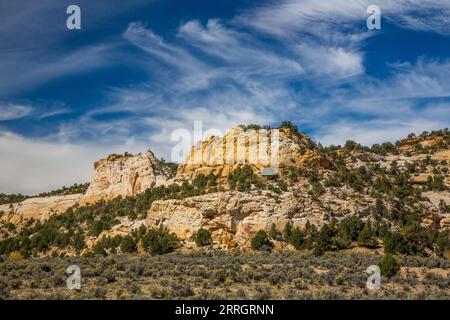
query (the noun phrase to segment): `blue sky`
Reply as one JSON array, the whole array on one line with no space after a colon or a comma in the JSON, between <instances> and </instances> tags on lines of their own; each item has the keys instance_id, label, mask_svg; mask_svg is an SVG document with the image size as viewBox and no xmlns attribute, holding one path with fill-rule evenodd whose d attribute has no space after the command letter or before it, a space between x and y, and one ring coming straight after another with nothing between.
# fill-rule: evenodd
<instances>
[{"instance_id":1,"label":"blue sky","mask_svg":"<svg viewBox=\"0 0 450 320\"><path fill-rule=\"evenodd\" d=\"M255 123L274 125L285 119L291 120L314 139L325 144L341 144L350 138L366 144L398 139L409 133L448 127L450 120L450 1L388 0L383 1L361 0L210 1L132 0L121 3L110 1L0 1L0 177L0 192L16 192L33 193L88 180L92 173L92 162L110 153L142 151L150 147L158 156L170 160L171 150L177 142L170 139L176 129L193 130L194 121L203 121L203 130L216 129L222 132L238 124ZM66 7L77 3L81 8L82 30L66 29ZM367 7L372 4L380 5L382 17L381 30L367 30Z\"/></svg>"}]
</instances>

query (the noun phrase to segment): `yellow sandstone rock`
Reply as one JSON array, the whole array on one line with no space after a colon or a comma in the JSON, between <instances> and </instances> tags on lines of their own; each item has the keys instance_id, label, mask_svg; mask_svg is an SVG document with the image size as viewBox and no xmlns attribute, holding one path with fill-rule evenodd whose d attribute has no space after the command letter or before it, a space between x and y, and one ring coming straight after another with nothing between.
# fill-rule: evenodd
<instances>
[{"instance_id":1,"label":"yellow sandstone rock","mask_svg":"<svg viewBox=\"0 0 450 320\"><path fill-rule=\"evenodd\" d=\"M145 154L139 154L132 156L111 156L100 160L94 164L94 173L89 188L80 200L80 205L91 204L101 200L109 200L119 196L133 196L142 192L147 189L165 184L172 176L170 169L161 161L160 162L149 149Z\"/></svg>"}]
</instances>

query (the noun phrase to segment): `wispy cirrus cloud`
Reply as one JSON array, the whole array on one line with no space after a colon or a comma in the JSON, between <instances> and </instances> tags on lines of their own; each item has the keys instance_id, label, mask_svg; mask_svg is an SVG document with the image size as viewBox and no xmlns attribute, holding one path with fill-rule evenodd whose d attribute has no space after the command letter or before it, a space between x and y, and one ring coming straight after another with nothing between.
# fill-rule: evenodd
<instances>
[{"instance_id":1,"label":"wispy cirrus cloud","mask_svg":"<svg viewBox=\"0 0 450 320\"><path fill-rule=\"evenodd\" d=\"M308 75L308 79L327 83L328 82L336 83L344 79L359 75L364 74L363 54L355 50L338 47L322 46L318 44L304 43L296 45L295 51L303 62Z\"/></svg>"},{"instance_id":2,"label":"wispy cirrus cloud","mask_svg":"<svg viewBox=\"0 0 450 320\"><path fill-rule=\"evenodd\" d=\"M178 35L187 41L189 45L193 46L212 56L220 59L225 62L225 65L231 69L239 68L249 74L260 76L295 76L303 73L303 69L298 61L266 50L262 43L260 43L251 35L228 28L221 24L219 20L210 18L204 27L199 21L195 20L190 21L184 24L180 27Z\"/></svg>"},{"instance_id":3,"label":"wispy cirrus cloud","mask_svg":"<svg viewBox=\"0 0 450 320\"><path fill-rule=\"evenodd\" d=\"M237 23L251 27L261 32L284 38L297 37L301 34L306 35L310 34L317 38L332 42L353 41L364 38L364 23L368 15L366 11L369 6L375 4L381 8L383 19L402 27L417 30L425 30L445 34L450 34L448 26L450 22L450 3L445 0L382 0L375 2L368 0L335 0L325 1L303 0L285 0L278 2L271 2L256 9L251 9L246 13L239 15L234 19Z\"/></svg>"},{"instance_id":4,"label":"wispy cirrus cloud","mask_svg":"<svg viewBox=\"0 0 450 320\"><path fill-rule=\"evenodd\" d=\"M6 104L0 104L0 121L3 121L19 119L29 115L32 111L32 107L23 105L13 104L10 103Z\"/></svg>"},{"instance_id":5,"label":"wispy cirrus cloud","mask_svg":"<svg viewBox=\"0 0 450 320\"><path fill-rule=\"evenodd\" d=\"M111 43L88 46L69 53L56 55L52 54L45 54L40 58L30 59L28 55L16 55L13 60L8 58L9 54L0 53L0 59L8 61L0 66L0 72L3 76L0 79L0 96L4 95L8 95L24 91L44 85L48 81L55 79L59 77L71 75L72 76L106 66L114 61L112 51L113 53L117 44Z\"/></svg>"},{"instance_id":6,"label":"wispy cirrus cloud","mask_svg":"<svg viewBox=\"0 0 450 320\"><path fill-rule=\"evenodd\" d=\"M252 110L255 114L267 112L270 107L276 107L275 101L284 98L291 99L285 83L304 73L299 63L268 50L258 50L255 39L227 28L215 20L209 20L204 28L198 21L193 20L181 25L177 37L184 42L169 44L139 23L131 23L123 37L149 54L149 58L160 59L166 64L164 68L172 68L168 78L160 78L157 84L150 83L137 89L116 91L123 100L127 102L126 111L133 107L140 112L147 110L158 113L157 110L171 110L168 116L176 117L184 111L199 108L205 108L211 111L222 113L226 111ZM192 47L209 55L210 59L201 59L192 55ZM117 110L121 108L120 103L110 107ZM293 104L285 101L284 109ZM105 111L112 110L108 107ZM240 113L235 111L236 116Z\"/></svg>"},{"instance_id":7,"label":"wispy cirrus cloud","mask_svg":"<svg viewBox=\"0 0 450 320\"><path fill-rule=\"evenodd\" d=\"M117 60L112 57L113 53L118 53L117 43L106 41L70 46L71 42L78 43L80 38L84 36L88 37L90 32L100 27L102 22L124 13L134 6L141 5L149 0L132 0L112 5L106 2L98 1L78 0L77 4L82 8L82 29L75 32L68 30L65 23L66 9L74 1L66 0L57 1L43 0L37 2L22 0L0 4L0 62L0 98L20 94L33 89L44 86L47 82L65 76L83 73L104 67ZM83 19L86 17L93 17L90 19Z\"/></svg>"},{"instance_id":8,"label":"wispy cirrus cloud","mask_svg":"<svg viewBox=\"0 0 450 320\"><path fill-rule=\"evenodd\" d=\"M420 134L424 131L446 128L450 124L447 120L450 116L450 103L438 105L432 104L425 108L420 110L414 109L408 105L404 105L402 117L381 117L368 120L356 121L349 119L343 119L333 123L322 124L315 134L315 138L324 145L339 144L343 145L346 140L356 140L360 143L367 145L371 145L375 143L381 143L389 141L393 142L405 137L410 133Z\"/></svg>"}]
</instances>

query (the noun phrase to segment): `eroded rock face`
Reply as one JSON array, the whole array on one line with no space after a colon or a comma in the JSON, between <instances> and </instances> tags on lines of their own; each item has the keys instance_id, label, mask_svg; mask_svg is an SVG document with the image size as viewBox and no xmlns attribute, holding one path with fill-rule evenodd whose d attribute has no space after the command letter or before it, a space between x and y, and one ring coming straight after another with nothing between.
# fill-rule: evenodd
<instances>
[{"instance_id":1,"label":"eroded rock face","mask_svg":"<svg viewBox=\"0 0 450 320\"><path fill-rule=\"evenodd\" d=\"M149 188L159 186L166 183L173 175L172 171L161 161L160 162L149 149L145 154L129 155L112 155L100 160L94 164L94 173L89 187L85 194L77 194L62 196L38 197L31 198L19 203L15 203L10 205L0 205L0 211L4 212L2 220L10 222L19 225L23 222L32 218L36 220L44 221L51 215L65 212L68 208L76 204L83 205L91 204L103 199L106 200L112 199L118 196L133 196L144 191Z\"/></svg>"},{"instance_id":2,"label":"eroded rock face","mask_svg":"<svg viewBox=\"0 0 450 320\"><path fill-rule=\"evenodd\" d=\"M428 198L433 205L436 207L434 208L439 208L440 201L442 200L446 205L450 205L450 192L448 191L439 191L441 192L434 191L430 191L432 192L427 192L423 193L423 196ZM441 210L438 210L438 215L440 219L440 227L444 229L450 229L450 213L445 212L441 212Z\"/></svg>"},{"instance_id":3,"label":"eroded rock face","mask_svg":"<svg viewBox=\"0 0 450 320\"><path fill-rule=\"evenodd\" d=\"M322 195L322 204L315 201L308 194L305 185L300 185L291 191L279 194L266 190L252 190L248 192L229 191L205 194L205 195L180 199L158 200L153 203L145 219L129 221L127 217L120 218L120 222L109 230L102 232L98 237L91 239L88 244L90 250L94 244L102 238L128 234L142 226L150 228L166 227L183 241L183 247L189 247L192 242L191 236L201 228L209 230L212 236L215 248L228 249L235 247L249 248L251 238L260 230L270 231L273 223L279 231L284 230L287 221L303 229L308 223L319 228L333 217L339 220L348 215L357 215L364 219L370 214L359 207L364 200L360 198L357 202L346 200L340 200L329 194ZM365 206L371 204L369 198Z\"/></svg>"},{"instance_id":4,"label":"eroded rock face","mask_svg":"<svg viewBox=\"0 0 450 320\"><path fill-rule=\"evenodd\" d=\"M190 152L179 166L176 179L190 179L201 173L206 175L212 172L220 178L225 178L232 171L240 165L247 164L256 172L268 167L276 167L280 169L286 168L292 166L300 166L309 161L317 160L322 166L327 166L328 162L324 159L314 150L312 142L307 136L294 133L288 129L254 130L245 130L243 127L239 126L228 130L222 138L211 136L193 146Z\"/></svg>"},{"instance_id":5,"label":"eroded rock face","mask_svg":"<svg viewBox=\"0 0 450 320\"><path fill-rule=\"evenodd\" d=\"M294 226L304 227L308 223L320 226L327 220L326 213L315 204L305 199L301 201L290 192L277 195L268 191L245 193L233 191L218 193L213 193L181 200L160 200L153 203L146 219L142 220L130 221L126 218L110 230L104 231L96 238L89 241L89 249L102 238L128 234L142 226L149 228L164 226L177 235L181 240L189 242L193 234L202 227L210 231L216 248L228 249L238 246L242 248L249 247L251 238L261 229L268 231L274 223L278 230L283 230L287 222L292 222Z\"/></svg>"},{"instance_id":6,"label":"eroded rock face","mask_svg":"<svg viewBox=\"0 0 450 320\"><path fill-rule=\"evenodd\" d=\"M103 199L108 200L112 199L118 196L133 196L142 192L149 188L156 187L166 183L173 175L171 171L162 161L158 160L150 150L143 154L140 153L133 156L122 156L113 155L98 161L94 165L94 173L89 188L83 196L79 205L90 204Z\"/></svg>"},{"instance_id":7,"label":"eroded rock face","mask_svg":"<svg viewBox=\"0 0 450 320\"><path fill-rule=\"evenodd\" d=\"M416 147L419 143L422 148L435 147L439 149L446 149L445 142L445 136L419 136L417 137L411 137L400 140L400 149L401 153L419 154L423 153L421 149L417 149ZM438 158L441 155L437 155ZM448 152L446 156L448 157Z\"/></svg>"},{"instance_id":8,"label":"eroded rock face","mask_svg":"<svg viewBox=\"0 0 450 320\"><path fill-rule=\"evenodd\" d=\"M323 224L325 213L310 203L306 204L298 199L291 193L287 192L279 196L266 192L259 194L255 192L247 193L231 191L227 192L210 194L178 200L166 200L154 202L148 214L146 225L152 227L165 226L183 240L189 239L200 228L208 229L211 233L214 241L220 248L230 248L236 246L244 247L249 245L249 241L257 231L262 229L269 231L273 222L281 231L287 222L291 222L296 226L304 227L308 222L319 226Z\"/></svg>"},{"instance_id":9,"label":"eroded rock face","mask_svg":"<svg viewBox=\"0 0 450 320\"><path fill-rule=\"evenodd\" d=\"M63 212L78 202L82 195L80 194L73 194L71 195L44 197L40 197L30 198L18 203L14 203L10 205L0 205L0 211L4 212L2 220L19 225L25 221L33 218L34 220L43 222L43 221L48 219L51 215Z\"/></svg>"}]
</instances>

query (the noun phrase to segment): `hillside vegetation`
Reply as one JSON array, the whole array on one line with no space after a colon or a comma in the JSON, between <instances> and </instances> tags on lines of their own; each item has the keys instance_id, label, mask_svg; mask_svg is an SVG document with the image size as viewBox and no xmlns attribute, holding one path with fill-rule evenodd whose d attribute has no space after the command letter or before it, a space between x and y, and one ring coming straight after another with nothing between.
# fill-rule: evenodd
<instances>
[{"instance_id":1,"label":"hillside vegetation","mask_svg":"<svg viewBox=\"0 0 450 320\"><path fill-rule=\"evenodd\" d=\"M0 227L0 255L12 255L23 258L42 256L107 255L119 253L142 253L159 254L168 253L183 247L187 240L183 240L166 228L147 227L142 225L125 235L100 236L127 221L144 221L154 201L174 199L185 199L198 196L229 191L254 194L264 193L275 199L288 192L299 199L309 199L324 213L326 218L321 225L307 224L301 228L288 222L281 228L273 224L270 229L257 232L249 245L254 250L270 251L280 247L308 252L320 256L330 251L347 250L356 247L377 250L396 255L435 256L446 258L450 249L450 239L449 228L443 223L450 212L450 206L442 199L435 208L426 195L430 194L449 194L449 164L446 159L438 160L434 155L439 152L449 150L450 133L446 130L425 132L418 136L412 135L395 143L387 143L365 147L353 141L347 141L345 145L324 147L314 143L309 147L329 163L325 168L317 162L310 162L306 165L282 167L278 175L269 177L260 176L252 167L245 165L239 166L223 181L213 174L197 174L195 178L148 189L136 196L118 197L109 201L100 201L91 205L71 207L63 213L52 216L44 222L31 219L18 226L4 222ZM81 193L87 189L88 183L58 190L39 195L44 196ZM196 234L191 240L198 246L210 245L214 242L209 230L201 230L202 240L195 241ZM293 134L299 134L296 126L289 122L283 122L282 127L291 130ZM19 201L26 196L3 196L2 202ZM416 177L425 175L425 179L415 181ZM351 213L349 202L356 209ZM246 129L255 129L255 125L249 125Z\"/></svg>"}]
</instances>

